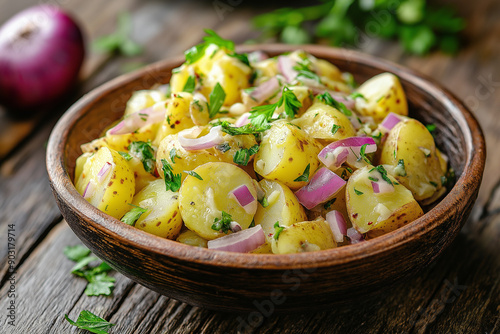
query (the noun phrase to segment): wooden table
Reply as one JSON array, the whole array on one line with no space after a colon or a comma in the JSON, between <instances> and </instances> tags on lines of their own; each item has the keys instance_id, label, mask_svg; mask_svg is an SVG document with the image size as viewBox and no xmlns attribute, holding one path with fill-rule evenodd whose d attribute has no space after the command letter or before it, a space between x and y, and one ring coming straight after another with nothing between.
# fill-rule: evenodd
<instances>
[{"instance_id":1,"label":"wooden table","mask_svg":"<svg viewBox=\"0 0 500 334\"><path fill-rule=\"evenodd\" d=\"M138 63L148 63L177 54L200 41L203 27L215 29L218 33L239 43L256 36L249 21L254 14L269 9L260 5L253 8L246 0L217 14L212 2L192 1L149 1L123 0L108 2L93 0L42 1L59 3L75 15L85 28L88 42L114 30L117 13L125 11L131 13L134 26L133 37L145 47L145 53L132 59L99 54L89 50L78 91L50 113L27 121L17 122L10 120L0 108L0 241L0 333L80 333L63 319L66 313L74 320L85 308L115 324L110 333L235 333L242 325L243 316L218 313L191 306L155 293L114 272L116 284L112 297L88 297L83 293L87 282L70 274L73 263L65 258L62 248L80 243L61 217L50 190L45 169L45 143L53 126L68 105L86 92ZM488 146L488 157L484 179L479 196L470 218L455 241L433 265L394 287L391 292L380 296L377 302L365 303L346 309L329 309L318 313L274 315L267 317L254 331L261 333L490 333L500 332L500 151L500 119L497 108L500 104L500 4L497 0L461 1L452 2L470 22L465 34L467 45L457 56L452 57L438 53L422 58L404 54L396 43L368 40L360 47L364 51L397 62L430 75L463 99L475 114L483 128ZM0 24L23 8L40 2L32 0L16 1L0 0ZM8 325L8 308L14 300L15 326ZM7 259L9 254L14 254L15 274L10 278ZM14 232L13 252L8 253L8 227ZM8 295L15 292L15 298Z\"/></svg>"}]
</instances>

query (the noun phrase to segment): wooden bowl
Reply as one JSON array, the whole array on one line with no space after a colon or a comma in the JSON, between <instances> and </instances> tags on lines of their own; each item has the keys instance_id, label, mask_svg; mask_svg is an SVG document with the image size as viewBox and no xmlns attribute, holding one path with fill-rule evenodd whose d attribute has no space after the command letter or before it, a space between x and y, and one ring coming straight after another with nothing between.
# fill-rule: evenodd
<instances>
[{"instance_id":1,"label":"wooden bowl","mask_svg":"<svg viewBox=\"0 0 500 334\"><path fill-rule=\"evenodd\" d=\"M344 303L376 294L393 283L415 273L433 261L454 239L468 216L477 196L485 162L485 144L482 132L475 118L455 96L431 80L406 68L358 52L319 46L301 47L316 56L330 61L344 71L351 72L357 81L361 82L379 73L389 71L399 76L406 92L412 116L428 124L437 124L436 139L438 146L449 158L456 175L455 185L439 203L419 219L393 232L363 243L318 252L284 255L241 254L197 248L151 235L118 221L93 207L77 192L72 182L76 158L81 154L80 145L97 137L105 127L122 116L126 102L134 91L169 81L171 70L182 63L183 58L162 61L130 74L119 77L97 88L77 101L60 120L52 132L47 148L47 167L52 189L62 214L75 233L92 252L129 278L157 292L193 305L221 311L254 311L247 314L259 317L277 311L294 311L313 310ZM272 55L296 49L296 47L283 45L258 45L243 47L239 51L262 50Z\"/></svg>"}]
</instances>

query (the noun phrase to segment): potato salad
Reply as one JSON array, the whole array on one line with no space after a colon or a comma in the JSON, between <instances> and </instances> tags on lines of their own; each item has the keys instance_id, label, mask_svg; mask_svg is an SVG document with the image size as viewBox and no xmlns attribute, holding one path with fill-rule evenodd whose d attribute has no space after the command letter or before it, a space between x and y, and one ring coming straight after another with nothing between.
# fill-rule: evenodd
<instances>
[{"instance_id":1,"label":"potato salad","mask_svg":"<svg viewBox=\"0 0 500 334\"><path fill-rule=\"evenodd\" d=\"M227 251L263 254L284 254L323 250L362 242L390 232L420 217L424 207L439 199L445 192L453 176L445 155L437 149L432 133L433 126L409 117L406 96L398 77L390 73L382 73L357 86L351 74L343 72L333 64L300 50L272 57L262 52L236 53L233 42L222 38L209 29L203 42L185 52L186 62L172 71L170 83L135 92L128 101L122 118L107 128L101 137L81 146L83 154L76 161L75 185L80 194L96 208L140 230L189 245Z\"/></svg>"}]
</instances>

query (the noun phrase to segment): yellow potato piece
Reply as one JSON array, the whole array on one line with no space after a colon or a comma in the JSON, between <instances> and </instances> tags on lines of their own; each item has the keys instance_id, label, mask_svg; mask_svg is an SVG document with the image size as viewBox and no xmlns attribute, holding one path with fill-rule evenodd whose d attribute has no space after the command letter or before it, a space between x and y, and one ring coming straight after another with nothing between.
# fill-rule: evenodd
<instances>
[{"instance_id":1,"label":"yellow potato piece","mask_svg":"<svg viewBox=\"0 0 500 334\"><path fill-rule=\"evenodd\" d=\"M207 240L201 237L198 234L188 229L182 232L181 232L179 236L177 237L176 241L189 245L203 248L207 248Z\"/></svg>"},{"instance_id":2,"label":"yellow potato piece","mask_svg":"<svg viewBox=\"0 0 500 334\"><path fill-rule=\"evenodd\" d=\"M159 91L155 90L140 90L135 92L134 92L128 101L126 107L125 111L124 116L126 116L132 113L143 110L152 106L159 102L166 100L166 96Z\"/></svg>"},{"instance_id":3,"label":"yellow potato piece","mask_svg":"<svg viewBox=\"0 0 500 334\"><path fill-rule=\"evenodd\" d=\"M390 73L383 73L369 79L360 86L357 90L357 92L362 94L364 98L356 97L356 109L362 116L371 116L376 122L380 122L391 112L401 115L408 116L408 107L405 93L398 77Z\"/></svg>"},{"instance_id":4,"label":"yellow potato piece","mask_svg":"<svg viewBox=\"0 0 500 334\"><path fill-rule=\"evenodd\" d=\"M254 159L254 170L266 179L280 181L292 189L295 190L305 185L308 182L302 181L294 181L303 174L308 164L311 177L320 165L317 156L322 147L311 137L307 133L288 122L283 120L274 122L272 126L263 137L260 148Z\"/></svg>"},{"instance_id":5,"label":"yellow potato piece","mask_svg":"<svg viewBox=\"0 0 500 334\"><path fill-rule=\"evenodd\" d=\"M388 177L394 185L394 191L392 192L375 194L372 186L370 177L383 180L377 171L372 171L373 166L366 166L354 172L350 178L346 186L346 196L348 216L351 221L353 226L361 233L367 233L367 237L375 237L392 231L414 220L423 215L423 211L413 197L411 192L389 175Z\"/></svg>"},{"instance_id":6,"label":"yellow potato piece","mask_svg":"<svg viewBox=\"0 0 500 334\"><path fill-rule=\"evenodd\" d=\"M193 94L184 92L172 94L172 99L168 102L166 109L166 117L159 129L156 135L156 137L153 143L157 146L166 135L177 133L182 130L190 128L194 126L194 124L190 116L190 105L193 100Z\"/></svg>"},{"instance_id":7,"label":"yellow potato piece","mask_svg":"<svg viewBox=\"0 0 500 334\"><path fill-rule=\"evenodd\" d=\"M328 249L336 247L336 243L329 225L325 220L320 218L320 219L313 221L306 221L296 223L284 228L279 235L277 241L272 243L272 250L274 254L287 254L314 251Z\"/></svg>"},{"instance_id":8,"label":"yellow potato piece","mask_svg":"<svg viewBox=\"0 0 500 334\"><path fill-rule=\"evenodd\" d=\"M268 202L268 206L264 208L261 204L259 204L254 218L256 225L260 223L269 242L274 232L274 223L279 222L281 226L289 226L297 222L308 220L307 219L304 209L292 191L285 185L278 181L274 181L263 179L259 183L265 193L265 197Z\"/></svg>"},{"instance_id":9,"label":"yellow potato piece","mask_svg":"<svg viewBox=\"0 0 500 334\"><path fill-rule=\"evenodd\" d=\"M151 182L134 197L132 204L148 210L142 214L135 224L135 227L146 232L162 237L170 239L175 239L181 230L182 225L182 221L179 209L178 193L167 190L163 180L159 179Z\"/></svg>"},{"instance_id":10,"label":"yellow potato piece","mask_svg":"<svg viewBox=\"0 0 500 334\"><path fill-rule=\"evenodd\" d=\"M194 171L203 179L201 180L193 176L187 176L181 185L179 199L181 216L187 228L195 232L200 236L208 240L210 240L227 235L223 232L212 229L215 219L222 217L222 210L230 215L233 221L237 222L243 229L247 229L252 222L257 206L256 200L255 209L248 212L238 203L234 196L230 196L231 191L242 185L246 185L254 198L256 199L256 189L252 179L247 173L237 166L223 162L210 162L197 167Z\"/></svg>"},{"instance_id":11,"label":"yellow potato piece","mask_svg":"<svg viewBox=\"0 0 500 334\"><path fill-rule=\"evenodd\" d=\"M91 204L100 210L118 219L120 219L130 208L129 203L131 203L135 190L135 183L133 173L126 160L115 151L105 147L101 147L95 154L87 159L84 164L83 169L77 181L75 186L79 193L83 195L86 188L88 189L87 199ZM108 173L100 180L99 173L105 164L110 164L111 166ZM92 185L87 188L89 183Z\"/></svg>"}]
</instances>

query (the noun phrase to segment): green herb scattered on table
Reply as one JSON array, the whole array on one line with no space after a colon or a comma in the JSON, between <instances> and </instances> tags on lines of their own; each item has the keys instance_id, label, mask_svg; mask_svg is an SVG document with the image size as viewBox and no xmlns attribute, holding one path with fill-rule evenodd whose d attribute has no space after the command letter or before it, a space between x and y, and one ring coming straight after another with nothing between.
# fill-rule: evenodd
<instances>
[{"instance_id":1,"label":"green herb scattered on table","mask_svg":"<svg viewBox=\"0 0 500 334\"><path fill-rule=\"evenodd\" d=\"M87 330L93 333L100 334L107 334L109 329L115 324L113 324L98 316L97 316L89 311L83 310L79 315L76 322L70 319L66 313L64 318L72 325L77 327L81 329Z\"/></svg>"},{"instance_id":2,"label":"green herb scattered on table","mask_svg":"<svg viewBox=\"0 0 500 334\"><path fill-rule=\"evenodd\" d=\"M132 23L130 14L126 13L121 13L118 17L118 26L115 32L109 35L103 36L95 40L92 45L93 49L101 52L110 53L118 53L128 57L139 55L143 50L141 46L133 41L130 37L130 34L132 30Z\"/></svg>"},{"instance_id":3,"label":"green herb scattered on table","mask_svg":"<svg viewBox=\"0 0 500 334\"><path fill-rule=\"evenodd\" d=\"M387 39L398 39L401 44L406 51L414 54L423 55L434 49L439 49L448 53L455 53L459 47L459 34L465 27L465 20L457 15L453 9L446 7L438 7L431 5L425 0L401 0L397 1L387 0L324 0L321 4L299 8L283 8L267 13L256 16L253 21L255 27L262 32L261 39L274 37L285 43L294 44L301 44L324 41L330 44L338 46L353 45L365 43L372 37Z\"/></svg>"}]
</instances>

